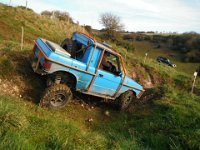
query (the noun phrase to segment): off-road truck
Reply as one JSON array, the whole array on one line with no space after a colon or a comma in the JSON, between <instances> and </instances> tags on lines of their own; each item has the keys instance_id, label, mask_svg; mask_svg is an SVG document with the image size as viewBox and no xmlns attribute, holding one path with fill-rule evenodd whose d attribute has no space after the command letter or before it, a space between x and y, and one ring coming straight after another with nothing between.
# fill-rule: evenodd
<instances>
[{"instance_id":1,"label":"off-road truck","mask_svg":"<svg viewBox=\"0 0 200 150\"><path fill-rule=\"evenodd\" d=\"M135 97L140 98L144 91L143 87L136 82L132 78L128 77L125 69L123 63L121 55L118 52L108 45L103 43L98 42L91 37L82 33L75 32L71 39L66 39L59 45L50 41L40 38L35 39L35 44L33 50L34 57L32 63L32 67L35 72L41 75L47 75L47 87L42 98L40 102L41 106L44 106L52 108L59 108L65 106L72 98L72 91L78 91L82 93L104 98L108 100L112 100L118 103L118 105L121 110L125 110L134 98Z\"/></svg>"}]
</instances>

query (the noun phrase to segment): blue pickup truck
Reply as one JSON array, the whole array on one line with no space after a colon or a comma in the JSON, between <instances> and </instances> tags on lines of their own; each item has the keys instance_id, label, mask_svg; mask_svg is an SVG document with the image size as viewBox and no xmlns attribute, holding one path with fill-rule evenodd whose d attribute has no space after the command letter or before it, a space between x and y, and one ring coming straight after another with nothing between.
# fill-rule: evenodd
<instances>
[{"instance_id":1,"label":"blue pickup truck","mask_svg":"<svg viewBox=\"0 0 200 150\"><path fill-rule=\"evenodd\" d=\"M135 97L140 98L145 91L142 86L129 77L128 77L125 69L123 64L121 55L108 45L103 43L98 42L91 37L83 33L75 32L71 39L65 39L61 45L52 42L45 39L40 38L36 38L33 50L34 57L33 55L32 67L35 72L41 75L47 75L47 87L41 99L40 104L42 106L52 108L60 108L66 105L72 98L72 91L78 91L82 93L104 98L104 99L115 100L119 106L120 110L126 110L131 102Z\"/></svg>"}]
</instances>

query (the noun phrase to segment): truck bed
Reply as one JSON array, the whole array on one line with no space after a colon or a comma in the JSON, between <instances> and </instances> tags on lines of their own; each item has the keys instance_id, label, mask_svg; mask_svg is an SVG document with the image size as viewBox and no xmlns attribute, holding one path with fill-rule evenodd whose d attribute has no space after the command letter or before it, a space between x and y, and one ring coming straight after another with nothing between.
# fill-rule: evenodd
<instances>
[{"instance_id":1,"label":"truck bed","mask_svg":"<svg viewBox=\"0 0 200 150\"><path fill-rule=\"evenodd\" d=\"M57 44L47 40L45 42L49 47L50 49L56 53L67 56L71 57L71 54L66 51L66 50L61 47L59 47L61 46Z\"/></svg>"}]
</instances>

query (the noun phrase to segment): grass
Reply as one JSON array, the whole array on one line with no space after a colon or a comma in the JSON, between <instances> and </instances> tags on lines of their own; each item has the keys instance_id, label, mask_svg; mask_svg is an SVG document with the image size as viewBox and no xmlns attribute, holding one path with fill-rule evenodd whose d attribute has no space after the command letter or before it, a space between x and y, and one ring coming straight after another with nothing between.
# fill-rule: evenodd
<instances>
[{"instance_id":1,"label":"grass","mask_svg":"<svg viewBox=\"0 0 200 150\"><path fill-rule=\"evenodd\" d=\"M0 5L0 27L5 30L0 31L1 38L4 39L12 41L16 41L20 42L21 38L21 28L23 25L24 29L24 37L25 43L31 43L39 36L60 43L63 39L67 37L69 38L75 30L76 31L86 32L84 29L77 25L73 24L63 21L59 21L55 19L51 19L47 17L43 16L40 15L28 10L26 12L24 9L20 8L12 8L8 6L2 5Z\"/></svg>"},{"instance_id":2,"label":"grass","mask_svg":"<svg viewBox=\"0 0 200 150\"><path fill-rule=\"evenodd\" d=\"M180 58L181 53L180 53L176 51L170 50L166 45L162 44L161 47L162 48L156 49L154 44L146 41L138 42L140 41L136 41L132 42L135 48L135 49L133 53L136 57L141 57L144 61L145 53L148 53L147 59L147 63L149 59L150 61L155 60L156 60L157 57L160 56L166 57L170 59L171 61L172 62L176 64L177 66L176 70L180 72L182 72L186 73L190 75L192 75L199 65L199 63L183 63Z\"/></svg>"},{"instance_id":3,"label":"grass","mask_svg":"<svg viewBox=\"0 0 200 150\"><path fill-rule=\"evenodd\" d=\"M138 63L138 60L144 65L145 53L149 53L148 54L146 58L145 65L147 65L151 66L159 72L159 69L174 72L178 72L186 75L191 77L194 75L193 74L199 65L199 63L185 63L181 62L180 57L181 54L176 51L169 50L166 46L167 45L162 45L161 48L158 49L154 48L155 46L154 44L147 41L133 41L132 44L134 45L135 49L136 50L128 52L122 47L118 47L114 44L113 43L113 47L119 51L122 55L125 60L126 65L129 71L130 70L131 72L132 67L129 62L134 63L134 62ZM177 66L176 68L172 68L168 66L163 64L159 65L159 64L156 60L157 56L161 56L169 58L172 62L176 64Z\"/></svg>"},{"instance_id":4,"label":"grass","mask_svg":"<svg viewBox=\"0 0 200 150\"><path fill-rule=\"evenodd\" d=\"M81 130L79 126L75 123L68 120L62 115L57 112L52 112L45 110L43 110L37 106L32 105L19 100L13 97L5 96L1 96L0 99L0 149L12 149L13 147L16 149L77 149L101 149L106 148L105 142L103 137L99 134L95 134L95 132L86 132Z\"/></svg>"},{"instance_id":5,"label":"grass","mask_svg":"<svg viewBox=\"0 0 200 150\"><path fill-rule=\"evenodd\" d=\"M99 129L106 128L108 133L112 129L116 133L114 137L115 137L119 134L126 136L135 143L140 144L145 148L156 149L199 149L200 145L199 144L199 130L200 128L199 123L200 119L199 108L200 110L199 103L199 97L194 96L180 92L172 88L164 87L165 93L162 98L152 103L144 108L144 109L127 116L123 116L123 118L119 118L111 123L111 127L109 123ZM189 108L193 108L189 110Z\"/></svg>"},{"instance_id":6,"label":"grass","mask_svg":"<svg viewBox=\"0 0 200 150\"><path fill-rule=\"evenodd\" d=\"M68 107L66 110L58 111L51 111L43 109L37 106L15 98L16 97L4 96L0 96L0 149L10 149L14 147L17 149L93 149L199 149L200 147L199 140L200 132L200 104L199 97L181 92L166 86L164 88L164 94L162 98L146 105L144 108L131 114L112 112L112 117L108 119L100 119L91 124L90 124L80 119L71 118L72 114L75 116L83 117L83 114L88 113L84 110L80 110L72 111L73 108Z\"/></svg>"},{"instance_id":7,"label":"grass","mask_svg":"<svg viewBox=\"0 0 200 150\"><path fill-rule=\"evenodd\" d=\"M0 93L0 149L82 149L137 149L141 150L150 149L200 149L200 99L198 95L200 87L200 80L197 79L195 91L196 94L190 94L190 89L193 78L190 73L181 69L182 71L158 64L154 59L157 55L164 55L164 52L156 49L149 53L149 57L144 65L143 61L145 50L153 46L146 43L135 43L137 46L135 52L127 52L122 48L117 48L125 59L129 71L132 71L133 64L138 73L142 76L141 80L143 80L150 74L157 80L161 81L159 86L153 92L160 96L147 103L139 105L132 113L120 113L108 104L94 106L95 108L91 109L92 104L84 102L84 107L79 103L72 103L62 110L47 110L39 107L38 103L41 93L44 89L44 79L34 74L30 68L29 59L34 39L39 36L52 40L59 43L63 39L70 36L72 32L76 30L80 31L84 29L78 26L57 21L41 16L30 11L26 11L20 8L16 8L0 5L0 27L5 30L0 30L0 88L9 81L12 80L11 85L8 90L12 89L12 85L18 87L20 92L21 98L17 95L10 96L9 91L6 93ZM20 49L20 37L22 24L25 29L25 45L22 51ZM104 114L105 110L110 112L110 118ZM87 118L93 118L94 122L88 122ZM188 68L193 69L192 65L188 63ZM100 103L94 99L95 103Z\"/></svg>"}]
</instances>

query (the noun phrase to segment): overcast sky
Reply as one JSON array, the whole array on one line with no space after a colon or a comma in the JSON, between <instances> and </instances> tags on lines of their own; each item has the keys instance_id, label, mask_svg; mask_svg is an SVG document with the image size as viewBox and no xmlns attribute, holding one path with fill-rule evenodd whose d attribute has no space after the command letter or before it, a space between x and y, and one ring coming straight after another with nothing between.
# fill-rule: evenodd
<instances>
[{"instance_id":1,"label":"overcast sky","mask_svg":"<svg viewBox=\"0 0 200 150\"><path fill-rule=\"evenodd\" d=\"M79 21L80 24L90 25L94 28L99 29L103 28L99 23L99 15L104 12L110 12L120 17L122 22L125 26L125 29L129 31L151 31L184 32L195 31L200 33L200 0L105 0L107 1L99 0L28 0L28 7L39 13L44 10L58 10L65 11L69 12L74 21ZM26 0L11 0L11 4L12 6L20 5L24 5L25 7ZM0 2L7 4L10 2L10 0L0 0Z\"/></svg>"}]
</instances>

